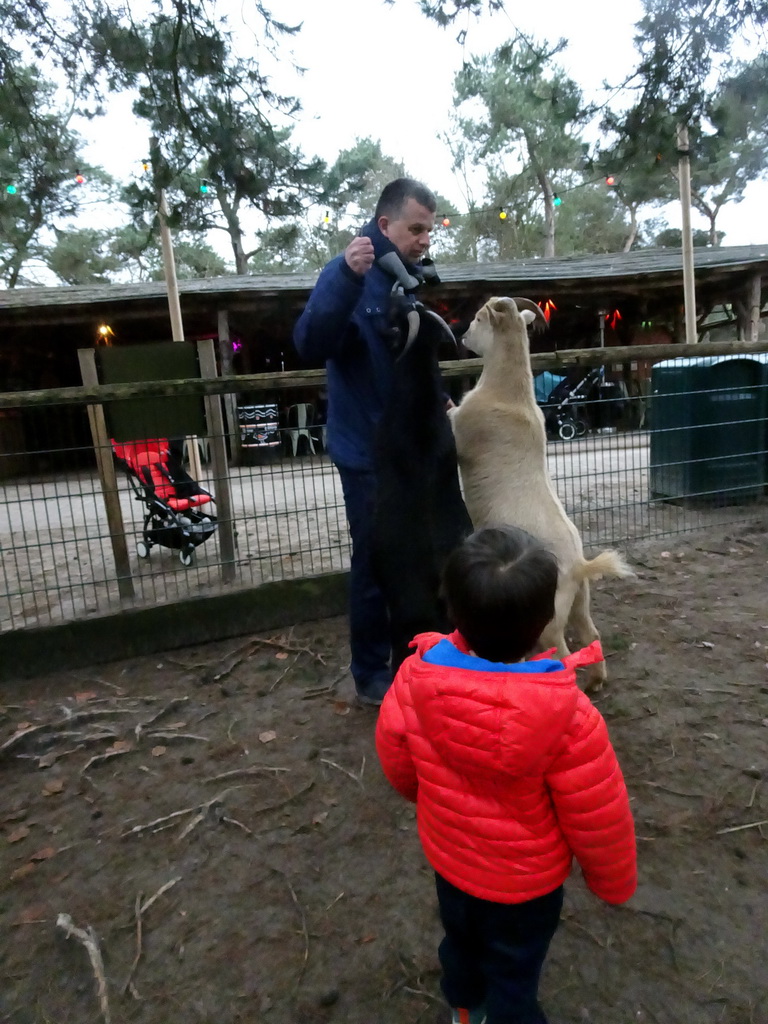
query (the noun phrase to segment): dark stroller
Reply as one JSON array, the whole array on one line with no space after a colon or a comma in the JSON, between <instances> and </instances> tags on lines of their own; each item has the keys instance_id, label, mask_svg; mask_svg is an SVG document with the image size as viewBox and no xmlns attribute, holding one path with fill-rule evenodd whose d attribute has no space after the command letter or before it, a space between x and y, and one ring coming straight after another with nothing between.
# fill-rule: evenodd
<instances>
[{"instance_id":1,"label":"dark stroller","mask_svg":"<svg viewBox=\"0 0 768 1024\"><path fill-rule=\"evenodd\" d=\"M214 502L213 496L199 485L183 468L183 442L164 439L152 439L119 443L112 440L113 453L126 469L136 498L146 506L142 539L137 544L137 552L140 558L148 558L152 547L156 545L179 551L179 559L184 567L190 567L194 560L194 549L205 541L215 532L217 524L216 517L209 511L203 511L202 507Z\"/></svg>"},{"instance_id":2,"label":"dark stroller","mask_svg":"<svg viewBox=\"0 0 768 1024\"><path fill-rule=\"evenodd\" d=\"M585 405L589 400L591 391L602 382L603 367L595 367L575 383L571 377L542 373L535 380L537 402L543 411L548 437L568 440L583 436L589 428ZM551 382L552 386L551 391L546 388Z\"/></svg>"}]
</instances>

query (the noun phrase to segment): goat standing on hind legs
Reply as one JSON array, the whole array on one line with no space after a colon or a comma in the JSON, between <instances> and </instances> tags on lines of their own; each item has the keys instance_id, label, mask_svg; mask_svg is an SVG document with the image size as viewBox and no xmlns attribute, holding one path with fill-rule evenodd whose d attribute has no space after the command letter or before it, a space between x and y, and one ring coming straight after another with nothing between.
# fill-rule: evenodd
<instances>
[{"instance_id":1,"label":"goat standing on hind legs","mask_svg":"<svg viewBox=\"0 0 768 1024\"><path fill-rule=\"evenodd\" d=\"M448 632L451 627L439 592L442 569L447 556L472 530L472 524L461 494L454 438L446 410L447 402L439 372L438 355L441 342L457 345L449 329L440 317L418 304L399 303L393 297L392 342L396 355L390 395L378 425L374 462L377 482L372 538L372 566L389 611L393 674L409 653L409 644L416 634L429 631Z\"/></svg>"},{"instance_id":2,"label":"goat standing on hind legs","mask_svg":"<svg viewBox=\"0 0 768 1024\"><path fill-rule=\"evenodd\" d=\"M465 502L475 528L505 524L520 527L536 537L556 555L560 569L554 616L540 638L543 649L554 647L562 655L569 654L565 632L572 632L583 647L600 637L590 613L590 581L605 575L630 576L634 573L618 553L609 549L588 560L584 558L580 534L568 517L549 476L546 453L547 442L544 417L535 400L527 328L529 324L547 325L539 306L527 299L491 298L477 314L463 339L465 346L483 358L483 371L477 384L451 413ZM587 668L586 691L597 691L603 684L607 675L604 661Z\"/></svg>"}]
</instances>

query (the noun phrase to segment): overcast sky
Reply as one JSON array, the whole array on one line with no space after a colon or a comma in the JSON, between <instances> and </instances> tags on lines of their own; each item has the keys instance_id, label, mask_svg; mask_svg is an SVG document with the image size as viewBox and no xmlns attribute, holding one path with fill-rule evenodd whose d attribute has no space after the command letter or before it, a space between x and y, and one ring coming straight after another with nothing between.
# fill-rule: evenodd
<instances>
[{"instance_id":1,"label":"overcast sky","mask_svg":"<svg viewBox=\"0 0 768 1024\"><path fill-rule=\"evenodd\" d=\"M550 42L565 36L570 45L557 59L590 99L605 100L602 82L618 83L634 63L633 28L641 13L640 0L580 0L538 0L538 4L507 0L507 11L477 19L463 17L455 26L443 30L420 13L416 0L399 0L391 7L378 0L266 0L276 17L289 24L304 22L301 35L281 44L293 50L296 62L307 70L299 77L285 63L278 72L277 87L303 101L294 136L307 155L318 154L330 161L361 136L380 140L384 153L403 161L407 171L454 201L461 212L467 206L462 183L452 174L450 153L437 136L449 128L453 77L465 56L487 53L515 34L516 28ZM137 164L146 153L148 129L131 117L129 101L114 104L107 120L89 129L94 140L87 156L120 177L127 178L126 155L131 150ZM768 199L768 185L750 185L743 204L729 204L717 220L720 229L726 231L725 245L762 244L768 240L763 206ZM247 0L218 0L246 44L260 25ZM679 203L664 211L671 227L681 227ZM705 220L693 212L693 228L706 226ZM461 29L467 29L463 48L455 39Z\"/></svg>"}]
</instances>

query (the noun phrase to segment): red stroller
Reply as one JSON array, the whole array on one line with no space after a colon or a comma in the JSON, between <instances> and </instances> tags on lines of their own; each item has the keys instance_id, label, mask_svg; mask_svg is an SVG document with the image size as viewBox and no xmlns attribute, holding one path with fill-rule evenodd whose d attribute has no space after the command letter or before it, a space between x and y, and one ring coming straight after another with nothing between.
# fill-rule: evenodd
<instances>
[{"instance_id":1,"label":"red stroller","mask_svg":"<svg viewBox=\"0 0 768 1024\"><path fill-rule=\"evenodd\" d=\"M150 439L125 442L112 441L113 453L126 469L136 498L144 504L146 509L143 528L143 539L137 543L137 552L140 558L148 558L152 547L156 545L179 551L179 559L186 568L193 564L195 548L206 541L216 531L216 517L208 511L201 511L201 507L214 503L213 496L199 485L183 468L183 442L164 439Z\"/></svg>"}]
</instances>

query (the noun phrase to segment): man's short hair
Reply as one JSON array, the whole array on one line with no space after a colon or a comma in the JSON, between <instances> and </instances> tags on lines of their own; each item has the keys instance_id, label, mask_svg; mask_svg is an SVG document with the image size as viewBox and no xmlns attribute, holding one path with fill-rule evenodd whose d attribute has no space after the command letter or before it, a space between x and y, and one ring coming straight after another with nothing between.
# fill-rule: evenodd
<instances>
[{"instance_id":1,"label":"man's short hair","mask_svg":"<svg viewBox=\"0 0 768 1024\"><path fill-rule=\"evenodd\" d=\"M434 214L437 207L437 201L433 192L420 182L411 178L403 177L394 180L385 186L378 201L374 216L377 221L382 216L386 216L391 219L397 219L409 199L413 199Z\"/></svg>"},{"instance_id":2,"label":"man's short hair","mask_svg":"<svg viewBox=\"0 0 768 1024\"><path fill-rule=\"evenodd\" d=\"M533 651L545 627L554 616L558 574L557 559L538 540L524 530L509 526L484 527L471 535L450 554L443 570L442 592L452 621L476 655L490 661L508 663L518 661Z\"/></svg>"}]
</instances>

